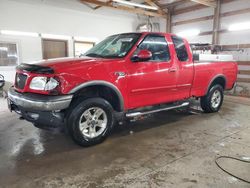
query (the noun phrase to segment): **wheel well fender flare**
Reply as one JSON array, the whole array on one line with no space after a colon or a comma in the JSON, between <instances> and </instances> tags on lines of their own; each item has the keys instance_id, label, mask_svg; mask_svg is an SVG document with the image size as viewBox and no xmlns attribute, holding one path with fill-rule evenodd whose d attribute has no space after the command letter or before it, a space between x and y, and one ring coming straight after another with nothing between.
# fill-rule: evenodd
<instances>
[{"instance_id":1,"label":"wheel well fender flare","mask_svg":"<svg viewBox=\"0 0 250 188\"><path fill-rule=\"evenodd\" d=\"M227 81L225 76L223 74L219 74L219 75L214 76L210 81L206 90L206 92L207 94L209 90L216 79L222 78L225 82L224 90L226 87Z\"/></svg>"},{"instance_id":2,"label":"wheel well fender flare","mask_svg":"<svg viewBox=\"0 0 250 188\"><path fill-rule=\"evenodd\" d=\"M120 111L124 111L124 100L122 95L119 89L113 84L109 82L100 80L93 80L95 81L90 81L83 83L79 85L78 85L69 91L69 94L73 94L82 89L90 86L105 86L109 88L113 91L114 91L118 98L120 105Z\"/></svg>"}]
</instances>

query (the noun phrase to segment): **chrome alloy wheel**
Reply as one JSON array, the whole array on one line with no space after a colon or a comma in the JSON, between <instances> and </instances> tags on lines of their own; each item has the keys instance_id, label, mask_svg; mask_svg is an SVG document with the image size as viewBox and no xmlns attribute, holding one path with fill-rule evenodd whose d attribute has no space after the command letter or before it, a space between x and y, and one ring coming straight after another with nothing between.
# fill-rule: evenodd
<instances>
[{"instance_id":1,"label":"chrome alloy wheel","mask_svg":"<svg viewBox=\"0 0 250 188\"><path fill-rule=\"evenodd\" d=\"M211 106L214 108L218 108L219 104L220 105L222 97L221 98L221 94L220 91L217 90L216 89L212 95L211 100Z\"/></svg>"},{"instance_id":2,"label":"chrome alloy wheel","mask_svg":"<svg viewBox=\"0 0 250 188\"><path fill-rule=\"evenodd\" d=\"M84 112L81 116L79 122L79 128L83 135L89 138L95 138L102 134L106 128L107 126L107 121L108 121L106 112L102 109L98 107L92 107L88 109L84 111Z\"/></svg>"}]
</instances>

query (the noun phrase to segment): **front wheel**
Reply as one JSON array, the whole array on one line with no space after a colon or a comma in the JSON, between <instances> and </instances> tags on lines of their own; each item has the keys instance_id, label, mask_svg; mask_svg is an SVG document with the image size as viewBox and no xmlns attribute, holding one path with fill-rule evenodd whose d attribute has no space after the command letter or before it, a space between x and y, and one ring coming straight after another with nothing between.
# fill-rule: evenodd
<instances>
[{"instance_id":1,"label":"front wheel","mask_svg":"<svg viewBox=\"0 0 250 188\"><path fill-rule=\"evenodd\" d=\"M82 146L89 146L97 144L102 142L108 135L113 127L114 122L114 118L112 106L105 100L101 98L91 98L85 100L73 108L68 118L67 123L68 128L71 136L76 143Z\"/></svg>"},{"instance_id":2,"label":"front wheel","mask_svg":"<svg viewBox=\"0 0 250 188\"><path fill-rule=\"evenodd\" d=\"M201 97L201 108L202 108L204 112L209 113L218 112L223 102L224 95L222 86L220 85L213 85L209 90L209 91L206 96Z\"/></svg>"}]
</instances>

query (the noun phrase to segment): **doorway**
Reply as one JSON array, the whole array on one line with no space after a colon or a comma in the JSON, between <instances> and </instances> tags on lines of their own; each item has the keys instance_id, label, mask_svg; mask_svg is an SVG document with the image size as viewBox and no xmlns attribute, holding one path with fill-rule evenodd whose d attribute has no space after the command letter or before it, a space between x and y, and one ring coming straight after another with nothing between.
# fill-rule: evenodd
<instances>
[{"instance_id":1,"label":"doorway","mask_svg":"<svg viewBox=\"0 0 250 188\"><path fill-rule=\"evenodd\" d=\"M44 59L50 59L54 58L67 57L68 55L68 42L64 40L46 39L42 39L43 58Z\"/></svg>"}]
</instances>

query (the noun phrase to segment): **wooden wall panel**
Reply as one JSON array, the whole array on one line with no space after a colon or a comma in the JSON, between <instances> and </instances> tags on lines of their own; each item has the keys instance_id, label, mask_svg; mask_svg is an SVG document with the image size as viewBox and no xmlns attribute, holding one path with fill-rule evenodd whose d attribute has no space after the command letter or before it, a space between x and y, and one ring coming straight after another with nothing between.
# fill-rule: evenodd
<instances>
[{"instance_id":1,"label":"wooden wall panel","mask_svg":"<svg viewBox=\"0 0 250 188\"><path fill-rule=\"evenodd\" d=\"M207 16L191 19L179 21L172 23L172 26L175 26L180 25L193 23L198 22L205 21L209 20L214 19L214 15L209 15L211 16ZM226 12L220 14L220 17L225 17L237 15L243 14L250 13L250 8L248 8L244 9L238 10Z\"/></svg>"},{"instance_id":2,"label":"wooden wall panel","mask_svg":"<svg viewBox=\"0 0 250 188\"><path fill-rule=\"evenodd\" d=\"M240 70L239 69L238 74L243 75L250 75L250 70Z\"/></svg>"},{"instance_id":3,"label":"wooden wall panel","mask_svg":"<svg viewBox=\"0 0 250 188\"><path fill-rule=\"evenodd\" d=\"M186 20L180 21L173 23L172 22L172 26L175 26L180 25L193 23L198 22L210 20L214 18L214 16L212 15L210 16L208 16L197 18Z\"/></svg>"},{"instance_id":4,"label":"wooden wall panel","mask_svg":"<svg viewBox=\"0 0 250 188\"><path fill-rule=\"evenodd\" d=\"M244 83L250 83L250 78L239 78L238 77L237 82Z\"/></svg>"},{"instance_id":5,"label":"wooden wall panel","mask_svg":"<svg viewBox=\"0 0 250 188\"><path fill-rule=\"evenodd\" d=\"M250 61L238 61L238 65L245 66L249 66L250 68Z\"/></svg>"},{"instance_id":6,"label":"wooden wall panel","mask_svg":"<svg viewBox=\"0 0 250 188\"><path fill-rule=\"evenodd\" d=\"M250 76L250 61L240 61L239 60L238 65L247 67L248 70L241 70L241 68L238 72L238 75ZM238 77L237 82L242 83L250 83L250 78L239 78Z\"/></svg>"},{"instance_id":7,"label":"wooden wall panel","mask_svg":"<svg viewBox=\"0 0 250 188\"><path fill-rule=\"evenodd\" d=\"M210 8L206 6L201 4L196 4L198 5L193 5L188 7L176 9L174 10L173 15L177 15L185 13L190 12L197 10L208 8ZM231 3L229 2L233 2L236 0L222 0L222 4Z\"/></svg>"}]
</instances>

